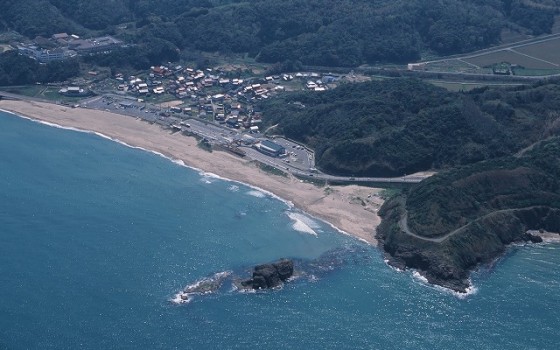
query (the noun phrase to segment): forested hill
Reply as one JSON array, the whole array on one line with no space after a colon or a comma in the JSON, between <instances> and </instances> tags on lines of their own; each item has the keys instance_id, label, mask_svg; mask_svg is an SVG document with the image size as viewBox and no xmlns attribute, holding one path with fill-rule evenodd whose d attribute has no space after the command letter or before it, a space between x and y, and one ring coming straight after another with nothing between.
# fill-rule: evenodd
<instances>
[{"instance_id":1,"label":"forested hill","mask_svg":"<svg viewBox=\"0 0 560 350\"><path fill-rule=\"evenodd\" d=\"M560 233L560 137L551 137L516 155L479 163L436 175L385 203L379 212L383 219L377 230L377 236L388 255L391 263L402 268L407 267L418 269L430 282L463 292L469 287L469 271L478 265L492 262L504 252L509 243L527 241L540 242L540 238L529 234L526 230L542 230Z\"/></svg>"},{"instance_id":2,"label":"forested hill","mask_svg":"<svg viewBox=\"0 0 560 350\"><path fill-rule=\"evenodd\" d=\"M277 125L271 132L284 135L307 144L314 149L318 167L329 173L351 176L400 176L423 170L448 168L513 154L542 138L560 133L560 85L552 82L506 89L498 88L485 88L463 93L451 92L417 80L401 79L392 79L358 84L344 84L335 89L321 93L299 92L262 102L266 127Z\"/></svg>"},{"instance_id":3,"label":"forested hill","mask_svg":"<svg viewBox=\"0 0 560 350\"><path fill-rule=\"evenodd\" d=\"M212 51L249 53L260 61L271 63L300 60L303 64L330 66L355 66L363 63L384 62L407 62L418 60L423 52L431 52L441 55L465 52L485 47L499 42L502 29L507 28L534 35L551 32L558 0L282 0L95 0L4 0L0 14L0 30L15 30L29 37L48 36L58 32L85 34L95 31L121 35L123 39L134 42L161 40L172 48ZM127 24L127 30L119 30L120 24Z\"/></svg>"}]
</instances>

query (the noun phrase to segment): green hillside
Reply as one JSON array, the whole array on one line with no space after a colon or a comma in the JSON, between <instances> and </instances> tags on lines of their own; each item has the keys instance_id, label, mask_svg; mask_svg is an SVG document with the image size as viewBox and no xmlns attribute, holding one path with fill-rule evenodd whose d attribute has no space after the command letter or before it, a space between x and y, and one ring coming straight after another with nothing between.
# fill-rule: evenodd
<instances>
[{"instance_id":1,"label":"green hillside","mask_svg":"<svg viewBox=\"0 0 560 350\"><path fill-rule=\"evenodd\" d=\"M273 63L298 60L307 65L340 66L356 66L363 63L386 62L408 62L417 60L425 53L444 55L466 52L499 43L502 29L507 28L524 33L536 35L551 32L558 3L547 1L493 0L489 1L475 0L294 0L281 1L265 0L101 0L97 1L81 0L72 1L54 0L4 0L0 15L0 30L14 30L32 38L38 35L47 36L60 32L83 34L100 33L115 34L126 40L139 43L156 39L181 50L197 50L227 53L248 53L261 62Z\"/></svg>"},{"instance_id":2,"label":"green hillside","mask_svg":"<svg viewBox=\"0 0 560 350\"><path fill-rule=\"evenodd\" d=\"M558 111L560 107L560 86L553 82L507 89L493 88L478 89L465 93L451 92L417 80L401 79L392 79L358 84L347 84L323 93L299 92L263 102L262 106L267 126L277 125L273 132L303 142L315 149L318 168L330 173L353 176L400 176L424 170L449 168L512 154L544 137L558 132L560 125Z\"/></svg>"},{"instance_id":3,"label":"green hillside","mask_svg":"<svg viewBox=\"0 0 560 350\"><path fill-rule=\"evenodd\" d=\"M381 245L394 265L418 269L430 282L461 291L468 287L469 271L482 263L489 263L505 251L507 244L522 241L539 241L538 237L527 234L527 230L546 230L560 233L560 137L552 137L517 155L480 163L439 174L410 189L407 193L384 204L380 212L383 220L377 232Z\"/></svg>"}]
</instances>

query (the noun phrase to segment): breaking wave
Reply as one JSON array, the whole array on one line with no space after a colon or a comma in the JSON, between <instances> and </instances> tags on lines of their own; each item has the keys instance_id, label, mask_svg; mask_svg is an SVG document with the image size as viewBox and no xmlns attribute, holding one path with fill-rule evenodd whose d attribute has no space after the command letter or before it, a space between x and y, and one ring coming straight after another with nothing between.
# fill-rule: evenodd
<instances>
[{"instance_id":1,"label":"breaking wave","mask_svg":"<svg viewBox=\"0 0 560 350\"><path fill-rule=\"evenodd\" d=\"M292 228L296 231L313 235L318 236L317 232L315 230L320 228L317 222L302 214L293 212L287 212L287 216L293 221Z\"/></svg>"},{"instance_id":2,"label":"breaking wave","mask_svg":"<svg viewBox=\"0 0 560 350\"><path fill-rule=\"evenodd\" d=\"M230 271L222 271L224 272L219 272L209 277L202 278L191 284L186 286L183 290L175 294L170 300L173 303L178 304L182 304L191 302L194 296L199 295L206 295L214 293L221 287L226 278L227 278L233 273Z\"/></svg>"},{"instance_id":3,"label":"breaking wave","mask_svg":"<svg viewBox=\"0 0 560 350\"><path fill-rule=\"evenodd\" d=\"M469 286L465 293L455 291L451 289L429 283L426 277L422 276L419 272L415 270L412 274L413 279L423 285L441 292L447 293L452 295L460 299L465 299L470 296L474 295L478 292L478 288L477 288L472 284L472 280L469 279Z\"/></svg>"},{"instance_id":4,"label":"breaking wave","mask_svg":"<svg viewBox=\"0 0 560 350\"><path fill-rule=\"evenodd\" d=\"M247 192L248 195L259 198L265 198L266 196L267 195L263 192L258 190L252 190Z\"/></svg>"}]
</instances>

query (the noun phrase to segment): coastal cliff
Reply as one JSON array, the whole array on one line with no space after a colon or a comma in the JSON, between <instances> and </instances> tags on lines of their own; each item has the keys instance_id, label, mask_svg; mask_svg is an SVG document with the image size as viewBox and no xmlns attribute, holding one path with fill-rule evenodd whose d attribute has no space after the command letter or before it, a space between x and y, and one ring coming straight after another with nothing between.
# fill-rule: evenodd
<instances>
[{"instance_id":1,"label":"coastal cliff","mask_svg":"<svg viewBox=\"0 0 560 350\"><path fill-rule=\"evenodd\" d=\"M382 222L377 231L377 237L391 264L399 268L415 268L431 283L465 293L470 285L469 278L470 271L482 264L490 263L504 253L509 244L517 242L540 242L541 238L526 232L530 230L543 230L560 233L560 139L556 137L542 142L516 156L485 162L443 173L421 183L402 195L386 202L380 210Z\"/></svg>"}]
</instances>

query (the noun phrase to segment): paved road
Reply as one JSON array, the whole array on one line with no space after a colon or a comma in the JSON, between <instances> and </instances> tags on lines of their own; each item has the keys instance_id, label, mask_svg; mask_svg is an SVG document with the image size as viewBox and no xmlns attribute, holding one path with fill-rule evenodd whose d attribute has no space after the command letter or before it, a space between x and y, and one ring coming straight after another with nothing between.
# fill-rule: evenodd
<instances>
[{"instance_id":1,"label":"paved road","mask_svg":"<svg viewBox=\"0 0 560 350\"><path fill-rule=\"evenodd\" d=\"M272 140L284 146L289 153L286 157L271 157L249 147L244 147L248 157L299 177L317 181L352 183L367 183L378 184L382 183L401 184L416 184L431 175L418 176L413 175L398 177L360 177L338 176L321 173L315 169L315 161L313 151L306 148L304 146L283 138L277 138ZM93 109L103 110L141 119L153 123L157 123L165 127L179 124L181 120L179 115L168 117L160 116L161 108L157 106L138 102L136 100L116 95L105 95L92 97L81 101L80 106ZM184 131L188 130L208 140L212 143L230 143L241 138L243 134L237 130L213 123L197 119L191 118L184 121L180 128ZM53 102L40 99L13 94L0 92L0 96L3 96L14 99L47 102ZM122 102L126 102L127 107L123 107Z\"/></svg>"}]
</instances>

